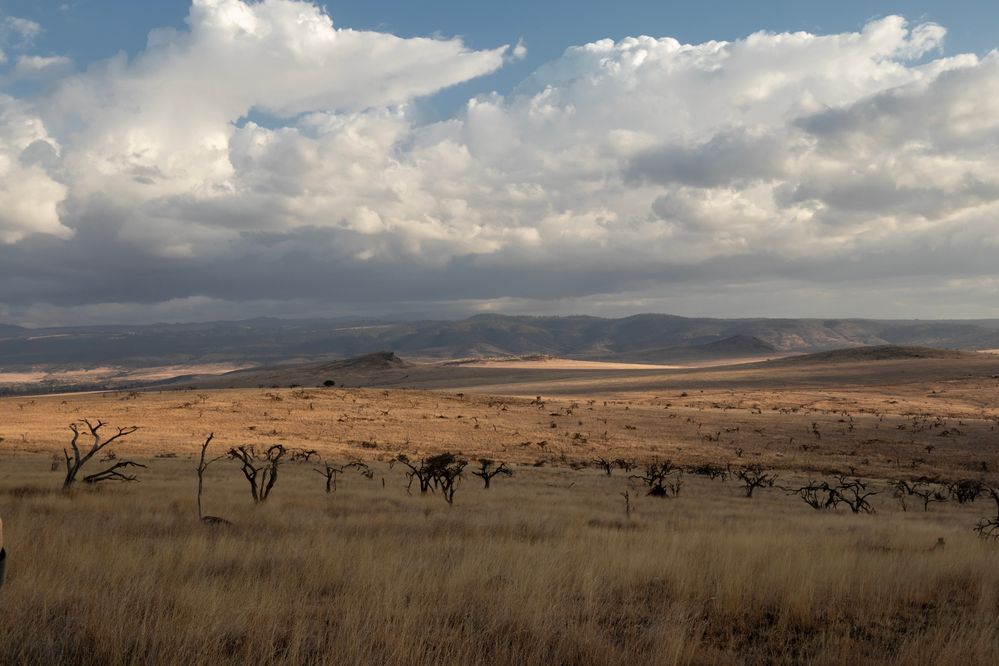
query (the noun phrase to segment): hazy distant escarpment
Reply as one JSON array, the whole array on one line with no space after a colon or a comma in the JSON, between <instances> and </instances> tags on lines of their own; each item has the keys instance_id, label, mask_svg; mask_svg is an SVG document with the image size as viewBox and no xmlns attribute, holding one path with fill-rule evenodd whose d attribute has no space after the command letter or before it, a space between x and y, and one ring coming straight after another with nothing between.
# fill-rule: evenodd
<instances>
[{"instance_id":1,"label":"hazy distant escarpment","mask_svg":"<svg viewBox=\"0 0 999 666\"><path fill-rule=\"evenodd\" d=\"M101 326L30 329L0 324L0 369L40 365L77 367L106 364L136 367L190 363L276 363L354 357L386 350L417 358L471 358L520 356L540 354L578 359L665 363L815 352L862 346L895 345L971 350L999 348L999 320L949 321L835 319L736 319L690 318L661 314L643 314L615 320L588 316L550 317L509 316L489 314L456 321L293 320L259 319L242 321L132 326Z\"/></svg>"}]
</instances>

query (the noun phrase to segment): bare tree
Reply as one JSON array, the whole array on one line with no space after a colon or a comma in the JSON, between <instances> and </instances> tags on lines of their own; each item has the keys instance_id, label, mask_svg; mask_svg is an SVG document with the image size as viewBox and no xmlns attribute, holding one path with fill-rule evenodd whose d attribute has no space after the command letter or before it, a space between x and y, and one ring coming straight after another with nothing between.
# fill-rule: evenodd
<instances>
[{"instance_id":1,"label":"bare tree","mask_svg":"<svg viewBox=\"0 0 999 666\"><path fill-rule=\"evenodd\" d=\"M807 504L814 509L819 510L835 508L837 501L836 491L825 481L810 481L806 485L796 488L783 488L784 491L790 494L797 494Z\"/></svg>"},{"instance_id":2,"label":"bare tree","mask_svg":"<svg viewBox=\"0 0 999 666\"><path fill-rule=\"evenodd\" d=\"M214 438L214 433L210 433L201 447L199 464L196 469L198 478L197 499L198 517L201 522L211 525L228 525L232 523L222 518L208 515L204 515L202 506L203 478L205 472L211 464L226 457L224 456L218 456L206 462L206 454L208 447Z\"/></svg>"},{"instance_id":3,"label":"bare tree","mask_svg":"<svg viewBox=\"0 0 999 666\"><path fill-rule=\"evenodd\" d=\"M632 475L628 478L642 481L648 488L647 495L662 498L678 496L683 485L683 470L673 464L670 459L664 462L654 461L647 465L644 474Z\"/></svg>"},{"instance_id":4,"label":"bare tree","mask_svg":"<svg viewBox=\"0 0 999 666\"><path fill-rule=\"evenodd\" d=\"M996 515L991 518L984 518L979 521L974 530L981 538L999 539L999 487L983 487L982 495L988 495L996 504Z\"/></svg>"},{"instance_id":5,"label":"bare tree","mask_svg":"<svg viewBox=\"0 0 999 666\"><path fill-rule=\"evenodd\" d=\"M631 513L632 509L630 491L626 491L619 494L625 499L625 505L626 517L630 518Z\"/></svg>"},{"instance_id":6,"label":"bare tree","mask_svg":"<svg viewBox=\"0 0 999 666\"><path fill-rule=\"evenodd\" d=\"M287 449L282 445L276 444L269 447L265 453L258 453L252 445L248 446L243 445L229 449L227 457L240 462L242 471L250 486L251 495L255 504L266 501L276 482L279 467Z\"/></svg>"},{"instance_id":7,"label":"bare tree","mask_svg":"<svg viewBox=\"0 0 999 666\"><path fill-rule=\"evenodd\" d=\"M622 470L626 472L630 472L636 467L636 463L631 460L620 458L616 458L613 462Z\"/></svg>"},{"instance_id":8,"label":"bare tree","mask_svg":"<svg viewBox=\"0 0 999 666\"><path fill-rule=\"evenodd\" d=\"M764 470L759 464L753 464L736 471L736 477L744 484L745 496L751 498L756 488L773 487L778 477L777 474Z\"/></svg>"},{"instance_id":9,"label":"bare tree","mask_svg":"<svg viewBox=\"0 0 999 666\"><path fill-rule=\"evenodd\" d=\"M338 465L328 462L324 462L323 468L316 468L313 470L324 476L326 481L325 488L327 495L336 491L337 477L348 469L353 468L357 468L361 473L371 479L373 474L367 464L359 461L355 461L344 465Z\"/></svg>"},{"instance_id":10,"label":"bare tree","mask_svg":"<svg viewBox=\"0 0 999 666\"><path fill-rule=\"evenodd\" d=\"M106 481L132 482L137 481L137 477L120 470L125 470L130 467L136 467L146 469L148 466L135 462L126 460L118 462L111 467L95 474L88 475L83 478L84 483L90 484L94 484Z\"/></svg>"},{"instance_id":11,"label":"bare tree","mask_svg":"<svg viewBox=\"0 0 999 666\"><path fill-rule=\"evenodd\" d=\"M911 481L897 480L891 484L892 494L898 500L903 511L907 511L906 497L918 497L922 502L924 511L928 510L929 504L933 502L945 502L948 498L946 488L927 479L922 478Z\"/></svg>"},{"instance_id":12,"label":"bare tree","mask_svg":"<svg viewBox=\"0 0 999 666\"><path fill-rule=\"evenodd\" d=\"M873 506L869 503L868 498L879 493L876 491L869 490L865 481L859 478L851 478L841 475L836 476L838 483L835 489L838 500L837 504L840 502L846 503L853 513L875 513Z\"/></svg>"},{"instance_id":13,"label":"bare tree","mask_svg":"<svg viewBox=\"0 0 999 666\"><path fill-rule=\"evenodd\" d=\"M291 457L292 462L310 462L313 457L319 459L319 453L314 449L302 449L293 451L292 450Z\"/></svg>"},{"instance_id":14,"label":"bare tree","mask_svg":"<svg viewBox=\"0 0 999 666\"><path fill-rule=\"evenodd\" d=\"M719 479L722 481L726 481L728 474L727 468L707 463L689 467L688 471L693 474L707 477L711 480Z\"/></svg>"},{"instance_id":15,"label":"bare tree","mask_svg":"<svg viewBox=\"0 0 999 666\"><path fill-rule=\"evenodd\" d=\"M66 472L63 485L63 491L68 490L73 486L82 467L98 453L115 442L134 433L138 430L137 425L118 429L117 433L105 438L100 431L106 424L99 420L93 423L85 419L77 423L72 423L69 427L73 434L70 444L71 454L69 450L64 449ZM114 478L118 480L135 480L127 475L114 472L129 466L142 466L128 461L122 461L101 473L89 476L94 480L88 482L93 483ZM79 444L79 439L86 434L93 438L90 447L84 453Z\"/></svg>"},{"instance_id":16,"label":"bare tree","mask_svg":"<svg viewBox=\"0 0 999 666\"><path fill-rule=\"evenodd\" d=\"M513 472L504 461L500 463L497 467L494 461L486 458L479 459L480 469L473 471L472 474L481 478L484 483L484 489L489 489L493 478L499 475L512 476Z\"/></svg>"},{"instance_id":17,"label":"bare tree","mask_svg":"<svg viewBox=\"0 0 999 666\"><path fill-rule=\"evenodd\" d=\"M602 457L598 457L593 460L593 464L600 468L604 470L607 476L611 476L614 465L614 461L608 460Z\"/></svg>"}]
</instances>

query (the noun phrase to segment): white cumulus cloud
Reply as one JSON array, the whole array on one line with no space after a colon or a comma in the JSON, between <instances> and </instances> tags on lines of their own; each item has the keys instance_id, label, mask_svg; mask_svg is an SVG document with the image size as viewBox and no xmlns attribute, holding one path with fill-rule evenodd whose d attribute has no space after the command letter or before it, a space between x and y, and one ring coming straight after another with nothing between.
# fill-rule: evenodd
<instances>
[{"instance_id":1,"label":"white cumulus cloud","mask_svg":"<svg viewBox=\"0 0 999 666\"><path fill-rule=\"evenodd\" d=\"M0 217L0 240L13 244L37 233L67 240L43 249L52 256L89 242L139 256L127 286L96 273L61 290L41 272L33 279L47 291L20 300L62 300L74 306L103 302L177 302L196 297L215 303L295 297L336 300L352 285L354 298L390 302L577 298L722 280L824 282L862 277L904 280L915 272L957 281L966 273L989 274L988 251L999 239L999 54L943 56L944 29L934 24L910 25L899 16L873 20L857 32L827 35L758 32L738 41L685 44L668 37L638 37L573 46L508 93L478 95L451 119L423 123L408 102L498 69L506 59L525 57L523 45L474 51L456 39L411 39L341 28L316 4L294 0L194 0L185 29L153 32L146 50L129 60L124 54L62 78L52 91L29 103L7 99L0 149L13 178L25 179Z\"/></svg>"}]
</instances>

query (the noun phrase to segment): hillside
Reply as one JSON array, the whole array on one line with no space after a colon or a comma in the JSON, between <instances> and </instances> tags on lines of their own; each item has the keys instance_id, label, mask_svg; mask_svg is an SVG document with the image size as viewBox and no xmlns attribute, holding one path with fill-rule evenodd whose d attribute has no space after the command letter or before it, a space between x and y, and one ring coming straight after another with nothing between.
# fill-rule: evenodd
<instances>
[{"instance_id":1,"label":"hillside","mask_svg":"<svg viewBox=\"0 0 999 666\"><path fill-rule=\"evenodd\" d=\"M908 321L785 319L729 319L689 318L660 314L643 314L616 320L585 316L559 317L527 317L488 314L457 321L393 322L349 320L293 320L261 319L233 322L27 329L0 325L0 370L109 366L130 368L169 365L220 363L267 365L355 357L387 349L409 358L481 358L543 354L572 359L664 363L768 356L773 354L806 353L861 346L896 345L975 350L999 348L999 323L995 320L963 321Z\"/></svg>"}]
</instances>

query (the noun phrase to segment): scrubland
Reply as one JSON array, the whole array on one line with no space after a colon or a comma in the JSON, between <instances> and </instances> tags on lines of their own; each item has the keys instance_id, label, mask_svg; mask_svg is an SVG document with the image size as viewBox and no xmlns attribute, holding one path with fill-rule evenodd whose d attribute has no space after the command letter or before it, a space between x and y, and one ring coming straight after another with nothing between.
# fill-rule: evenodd
<instances>
[{"instance_id":1,"label":"scrubland","mask_svg":"<svg viewBox=\"0 0 999 666\"><path fill-rule=\"evenodd\" d=\"M534 398L411 391L289 389L54 396L0 401L0 508L10 554L7 585L0 591L0 663L232 663L549 664L818 663L986 664L999 662L999 544L974 535L976 521L996 511L986 497L969 504L909 502L907 512L889 490L889 481L920 477L975 478L994 484L997 459L994 392L977 377L940 386L748 388ZM874 489L875 514L815 510L775 485L746 498L738 480L711 480L687 473L679 497L648 497L640 483L618 468L609 476L591 463L600 456L641 462L670 459L681 465L765 466L788 488L838 473L860 476ZM233 525L210 527L197 521L196 453L208 432L216 432L209 456L238 444L314 449L326 461L366 460L372 479L348 469L328 495L316 460L285 463L269 500L255 506L235 462L220 459L205 474L205 509ZM68 440L67 423L86 416L141 429L115 446L119 457L143 463L138 482L59 491L63 473L51 468ZM452 506L435 494L408 493L402 467L388 463L399 454L417 457L442 451L509 461L515 475L497 478L489 490L466 471Z\"/></svg>"}]
</instances>

